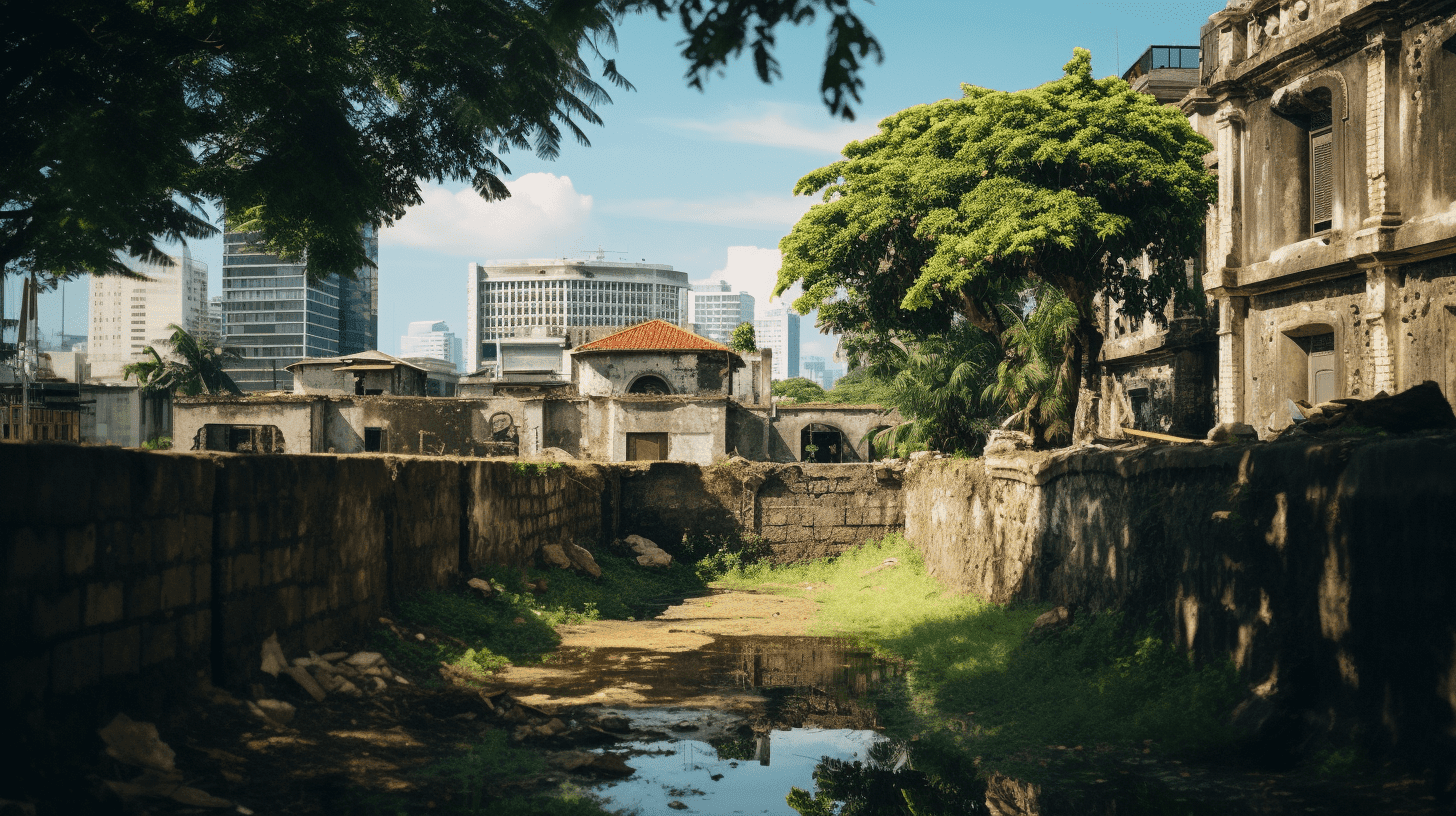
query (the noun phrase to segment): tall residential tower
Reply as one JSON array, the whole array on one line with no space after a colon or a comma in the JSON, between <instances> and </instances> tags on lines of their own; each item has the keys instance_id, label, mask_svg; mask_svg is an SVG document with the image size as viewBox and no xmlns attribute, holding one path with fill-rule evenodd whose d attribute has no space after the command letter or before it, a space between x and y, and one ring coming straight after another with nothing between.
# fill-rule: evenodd
<instances>
[{"instance_id":1,"label":"tall residential tower","mask_svg":"<svg viewBox=\"0 0 1456 816\"><path fill-rule=\"evenodd\" d=\"M171 257L170 265L128 259L128 267L145 276L146 280L109 276L91 276L90 283L87 346L93 380L121 380L123 365L145 358L141 350L148 345L156 346L171 337L169 326L175 324L194 334L204 329L207 311L207 265L194 260L185 250L181 257Z\"/></svg>"},{"instance_id":2,"label":"tall residential tower","mask_svg":"<svg viewBox=\"0 0 1456 816\"><path fill-rule=\"evenodd\" d=\"M692 284L692 290L689 298L689 320L695 333L726 345L730 342L734 329L742 322L752 322L754 317L755 299L746 292L733 292L732 287L727 281L710 280Z\"/></svg>"},{"instance_id":3,"label":"tall residential tower","mask_svg":"<svg viewBox=\"0 0 1456 816\"><path fill-rule=\"evenodd\" d=\"M789 308L777 308L763 311L760 318L754 321L757 345L761 348L770 348L772 352L772 377L776 381L800 376L800 315Z\"/></svg>"}]
</instances>

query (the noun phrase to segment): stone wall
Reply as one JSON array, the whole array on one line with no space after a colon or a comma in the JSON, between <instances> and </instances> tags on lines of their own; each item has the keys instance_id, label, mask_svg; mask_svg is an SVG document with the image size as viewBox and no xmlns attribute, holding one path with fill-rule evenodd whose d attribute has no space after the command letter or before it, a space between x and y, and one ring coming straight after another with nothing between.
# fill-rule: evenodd
<instances>
[{"instance_id":1,"label":"stone wall","mask_svg":"<svg viewBox=\"0 0 1456 816\"><path fill-rule=\"evenodd\" d=\"M897 471L865 465L823 464L771 465L734 460L705 468L685 463L659 462L615 470L617 503L621 510L615 524L619 535L642 534L670 552L677 552L684 536L729 536L745 534L760 536L768 545L775 561L786 562L825 557L903 529L905 513Z\"/></svg>"},{"instance_id":2,"label":"stone wall","mask_svg":"<svg viewBox=\"0 0 1456 816\"><path fill-rule=\"evenodd\" d=\"M1456 537L1445 510L1456 502L1456 435L1269 443L1247 447L1156 447L1137 450L1029 454L1015 458L917 463L906 476L906 534L924 553L932 573L954 587L1001 602L1036 600L1091 610L1117 608L1162 619L1170 635L1202 660L1231 658L1251 686L1296 714L1294 730L1339 730L1415 756L1456 756L1456 605Z\"/></svg>"},{"instance_id":3,"label":"stone wall","mask_svg":"<svg viewBox=\"0 0 1456 816\"><path fill-rule=\"evenodd\" d=\"M164 696L204 677L227 684L241 683L256 666L259 643L275 631L289 653L322 649L363 634L395 599L450 584L461 574L488 564L527 564L544 542L600 542L603 476L594 465L525 466L506 461L372 455L322 456L154 453L105 447L0 445L0 590L4 619L0 655L4 705L13 711L101 710L117 700Z\"/></svg>"}]
</instances>

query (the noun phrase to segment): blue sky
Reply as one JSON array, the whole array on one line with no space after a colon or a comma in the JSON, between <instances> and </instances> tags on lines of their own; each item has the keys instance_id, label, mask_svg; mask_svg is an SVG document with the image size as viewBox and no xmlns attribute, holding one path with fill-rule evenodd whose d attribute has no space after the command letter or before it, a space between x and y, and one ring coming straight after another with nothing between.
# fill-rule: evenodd
<instances>
[{"instance_id":1,"label":"blue sky","mask_svg":"<svg viewBox=\"0 0 1456 816\"><path fill-rule=\"evenodd\" d=\"M648 17L628 18L619 28L618 68L637 86L634 93L611 88L614 103L598 108L605 125L586 128L592 146L566 145L555 162L518 152L506 155L514 199L486 205L463 184L426 188L426 202L380 236L380 349L394 353L409 321L441 318L464 337L466 264L491 259L564 256L603 247L609 258L670 264L700 281L717 272L755 296L764 309L777 271L776 244L812 201L790 195L794 184L804 173L833 161L843 143L873 133L879 118L914 105L958 95L961 82L1012 91L1056 78L1076 45L1091 49L1095 75L1119 74L1151 44L1197 44L1199 26L1222 5L1210 2L1080 2L994 3L945 0L881 0L877 5L856 4L886 53L884 63L870 67L854 123L830 117L817 96L824 39L822 24L781 31L777 53L785 75L771 86L758 82L750 62L739 60L700 92L685 87L676 23ZM67 285L65 326L70 333L85 333L85 283ZM210 265L212 295L220 292L221 240L193 242L192 255ZM803 354L830 355L834 341L813 331L806 318ZM42 332L60 329L60 295L48 295L41 306ZM14 312L18 280L7 281L7 315Z\"/></svg>"}]
</instances>

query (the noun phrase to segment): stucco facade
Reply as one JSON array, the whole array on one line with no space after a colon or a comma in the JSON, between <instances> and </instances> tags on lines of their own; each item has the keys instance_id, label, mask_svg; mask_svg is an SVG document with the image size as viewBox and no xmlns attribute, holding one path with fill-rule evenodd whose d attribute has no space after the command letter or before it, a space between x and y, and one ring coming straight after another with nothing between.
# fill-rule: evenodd
<instances>
[{"instance_id":1,"label":"stucco facade","mask_svg":"<svg viewBox=\"0 0 1456 816\"><path fill-rule=\"evenodd\" d=\"M1446 48L1456 36L1456 4L1449 2L1261 2L1229 5L1204 27L1204 83L1182 103L1190 115L1213 124L1216 149L1207 161L1220 177L1219 200L1208 221L1205 285L1218 317L1217 419L1249 423L1264 437L1289 424L1287 401L1374 396L1434 379L1450 398L1456 385L1456 267L1450 255L1456 244L1456 153L1448 142L1456 127L1456 54Z\"/></svg>"}]
</instances>

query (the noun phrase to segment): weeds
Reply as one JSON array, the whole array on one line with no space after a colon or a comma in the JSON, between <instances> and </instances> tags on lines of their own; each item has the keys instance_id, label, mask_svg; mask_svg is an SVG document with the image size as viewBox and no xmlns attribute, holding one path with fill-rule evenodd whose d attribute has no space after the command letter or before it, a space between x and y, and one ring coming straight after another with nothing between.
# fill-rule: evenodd
<instances>
[{"instance_id":1,"label":"weeds","mask_svg":"<svg viewBox=\"0 0 1456 816\"><path fill-rule=\"evenodd\" d=\"M564 464L558 461L540 462L516 461L511 467L516 473L528 476L541 476L562 469Z\"/></svg>"}]
</instances>

